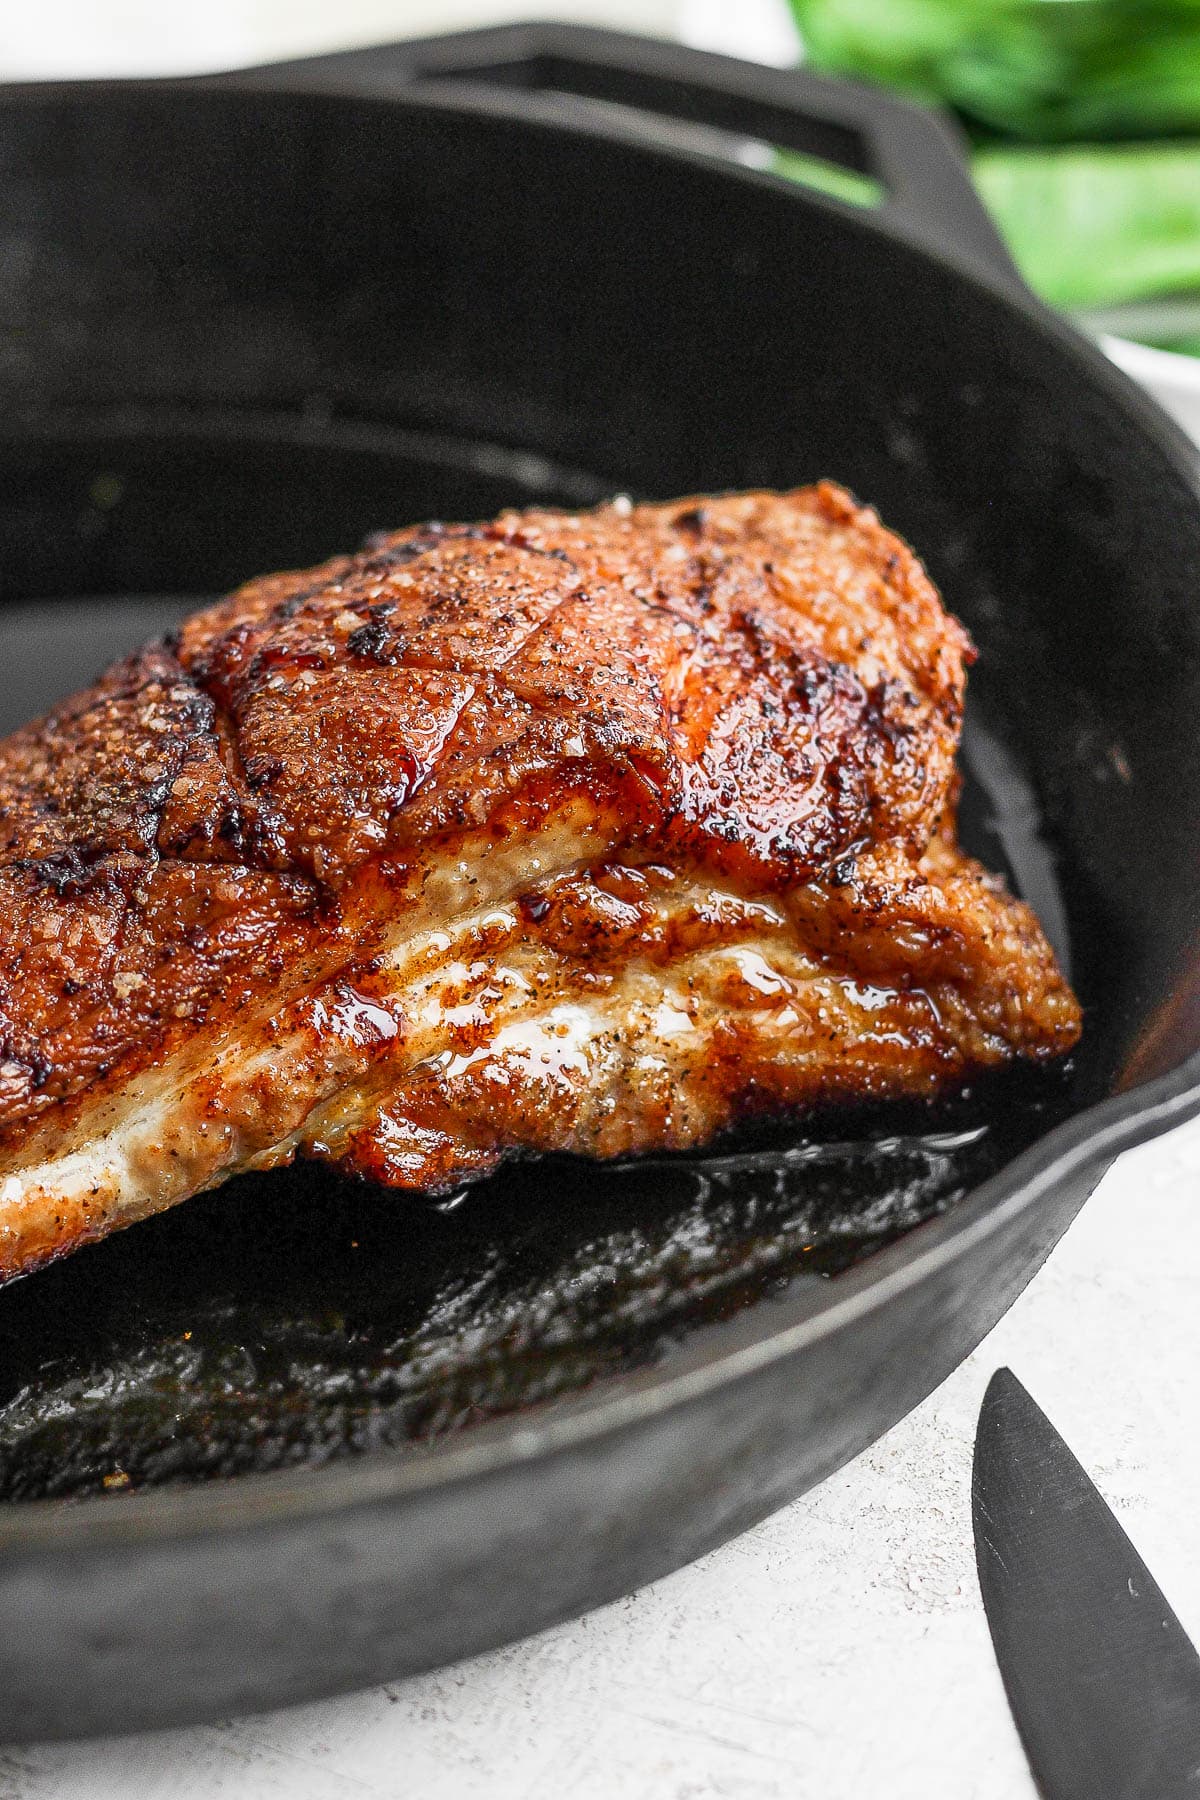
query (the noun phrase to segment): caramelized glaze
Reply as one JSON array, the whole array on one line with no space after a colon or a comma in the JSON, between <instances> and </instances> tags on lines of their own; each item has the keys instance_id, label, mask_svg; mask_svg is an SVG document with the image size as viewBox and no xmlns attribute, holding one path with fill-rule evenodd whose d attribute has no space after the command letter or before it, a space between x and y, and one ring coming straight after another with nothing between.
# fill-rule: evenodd
<instances>
[{"instance_id":1,"label":"caramelized glaze","mask_svg":"<svg viewBox=\"0 0 1200 1800\"><path fill-rule=\"evenodd\" d=\"M0 1270L14 1274L238 1171L315 1154L392 1185L446 1189L517 1149L612 1154L699 1143L744 1113L849 1098L935 1093L977 1067L1060 1054L1078 1036L1079 1011L1030 912L956 849L951 814L969 642L906 547L836 487L570 514L506 514L490 525L414 527L316 570L256 580L0 746Z\"/></svg>"}]
</instances>

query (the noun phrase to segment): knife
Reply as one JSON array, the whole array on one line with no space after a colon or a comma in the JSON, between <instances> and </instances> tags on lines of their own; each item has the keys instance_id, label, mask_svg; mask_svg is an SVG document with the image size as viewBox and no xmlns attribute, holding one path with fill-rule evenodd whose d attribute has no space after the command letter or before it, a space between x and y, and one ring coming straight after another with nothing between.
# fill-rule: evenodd
<instances>
[{"instance_id":1,"label":"knife","mask_svg":"<svg viewBox=\"0 0 1200 1800\"><path fill-rule=\"evenodd\" d=\"M1011 1371L1003 1368L992 1377L982 1407L975 1446L972 1500L978 1574L993 1643L1014 1718L1040 1791L1049 1800L1200 1800L1200 1659L1135 1548L1072 1453Z\"/></svg>"}]
</instances>

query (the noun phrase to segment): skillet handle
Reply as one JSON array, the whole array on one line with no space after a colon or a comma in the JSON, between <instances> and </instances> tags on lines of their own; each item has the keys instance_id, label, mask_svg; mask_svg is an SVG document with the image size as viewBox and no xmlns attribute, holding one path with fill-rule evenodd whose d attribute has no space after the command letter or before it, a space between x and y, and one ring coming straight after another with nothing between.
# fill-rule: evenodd
<instances>
[{"instance_id":1,"label":"skillet handle","mask_svg":"<svg viewBox=\"0 0 1200 1800\"><path fill-rule=\"evenodd\" d=\"M453 91L508 88L536 97L564 93L687 122L807 154L878 180L886 195L881 208L937 250L965 259L1026 294L1027 290L969 178L961 135L948 119L864 86L799 70L772 68L656 40L554 22L482 29L270 66L217 78L226 83L390 97L413 86L435 85Z\"/></svg>"}]
</instances>

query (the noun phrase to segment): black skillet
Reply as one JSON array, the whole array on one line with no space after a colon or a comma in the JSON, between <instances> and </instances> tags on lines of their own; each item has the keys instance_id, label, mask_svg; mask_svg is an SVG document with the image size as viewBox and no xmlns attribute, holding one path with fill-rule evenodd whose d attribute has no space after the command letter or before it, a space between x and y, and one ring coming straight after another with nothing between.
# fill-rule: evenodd
<instances>
[{"instance_id":1,"label":"black skillet","mask_svg":"<svg viewBox=\"0 0 1200 1800\"><path fill-rule=\"evenodd\" d=\"M253 571L303 562L419 516L471 517L535 497L580 504L619 489L650 496L837 476L915 542L983 651L972 685L965 832L1029 894L1070 959L1088 1014L1081 1054L1058 1082L998 1084L942 1108L780 1128L717 1159L604 1172L565 1162L512 1171L446 1212L304 1171L233 1184L0 1294L0 1730L11 1736L82 1733L209 1717L392 1677L496 1644L631 1589L740 1531L863 1448L949 1373L1026 1284L1115 1153L1200 1109L1196 939L1200 793L1200 485L1194 452L1146 399L1025 292L976 203L951 141L934 121L855 88L593 32L527 27L197 83L24 88L0 95L0 559L6 724L18 722L174 613ZM803 150L879 178L889 197L865 212L746 164L745 140ZM1138 1255L1135 1217L1112 1256Z\"/></svg>"}]
</instances>

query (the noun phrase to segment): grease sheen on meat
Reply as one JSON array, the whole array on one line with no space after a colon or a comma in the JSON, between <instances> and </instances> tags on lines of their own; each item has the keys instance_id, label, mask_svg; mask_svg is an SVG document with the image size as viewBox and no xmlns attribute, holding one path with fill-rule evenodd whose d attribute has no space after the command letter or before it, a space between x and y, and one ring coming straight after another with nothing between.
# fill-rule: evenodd
<instances>
[{"instance_id":1,"label":"grease sheen on meat","mask_svg":"<svg viewBox=\"0 0 1200 1800\"><path fill-rule=\"evenodd\" d=\"M489 525L413 527L314 570L255 580L0 746L0 1274L15 1274L236 1173L314 1154L396 1187L448 1188L516 1150L569 1150L602 1156L696 1144L753 1110L894 1095L932 1095L979 1067L1063 1053L1079 1035L1079 1010L1030 911L956 847L952 816L968 642L908 548L837 487L567 513L508 513Z\"/></svg>"}]
</instances>

